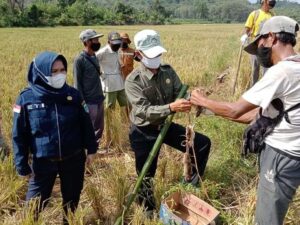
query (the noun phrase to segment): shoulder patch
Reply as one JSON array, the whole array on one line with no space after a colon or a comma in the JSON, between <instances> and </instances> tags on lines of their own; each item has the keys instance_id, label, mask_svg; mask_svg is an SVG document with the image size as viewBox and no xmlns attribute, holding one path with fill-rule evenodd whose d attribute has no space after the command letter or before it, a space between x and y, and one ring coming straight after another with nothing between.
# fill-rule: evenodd
<instances>
[{"instance_id":1,"label":"shoulder patch","mask_svg":"<svg viewBox=\"0 0 300 225\"><path fill-rule=\"evenodd\" d=\"M21 106L16 104L15 104L13 108L13 112L18 113L18 115L21 111Z\"/></svg>"}]
</instances>

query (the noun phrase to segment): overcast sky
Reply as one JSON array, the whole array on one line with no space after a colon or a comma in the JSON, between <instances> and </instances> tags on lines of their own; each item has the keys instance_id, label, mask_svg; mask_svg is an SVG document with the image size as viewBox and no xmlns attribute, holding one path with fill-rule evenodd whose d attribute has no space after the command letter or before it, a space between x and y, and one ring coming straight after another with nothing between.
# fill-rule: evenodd
<instances>
[{"instance_id":1,"label":"overcast sky","mask_svg":"<svg viewBox=\"0 0 300 225\"><path fill-rule=\"evenodd\" d=\"M295 2L300 3L300 0L288 0L291 2ZM256 0L247 0L252 3L256 3L258 1Z\"/></svg>"}]
</instances>

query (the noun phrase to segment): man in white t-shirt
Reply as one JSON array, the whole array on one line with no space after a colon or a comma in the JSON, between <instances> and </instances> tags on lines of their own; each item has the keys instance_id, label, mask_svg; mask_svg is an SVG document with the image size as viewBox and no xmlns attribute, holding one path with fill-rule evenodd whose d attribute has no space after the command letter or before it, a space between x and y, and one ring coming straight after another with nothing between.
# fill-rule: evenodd
<instances>
[{"instance_id":1,"label":"man in white t-shirt","mask_svg":"<svg viewBox=\"0 0 300 225\"><path fill-rule=\"evenodd\" d=\"M275 16L265 22L255 39L245 49L248 53L256 55L264 67L270 68L262 79L260 80L250 89L236 102L231 103L227 102L220 102L208 99L202 94L200 90L194 90L191 95L191 102L195 105L201 106L207 108L212 111L217 115L239 122L246 123L250 123L254 118L260 107L264 116L274 118L279 112L271 105L271 101L278 98L283 102L284 111L300 103L300 55L297 55L293 48L296 44L296 34L300 27L295 20L284 16ZM259 225L282 225L289 205L300 183L300 107L293 110L288 113L288 118L283 118L270 134L264 139L265 147L260 154L260 177L257 194L257 202L255 219L255 223Z\"/></svg>"}]
</instances>

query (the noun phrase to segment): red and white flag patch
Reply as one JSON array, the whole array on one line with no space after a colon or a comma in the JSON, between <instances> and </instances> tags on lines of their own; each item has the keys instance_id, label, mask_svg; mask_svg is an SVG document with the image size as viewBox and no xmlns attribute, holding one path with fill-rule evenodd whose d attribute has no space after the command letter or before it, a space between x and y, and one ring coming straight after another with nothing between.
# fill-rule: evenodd
<instances>
[{"instance_id":1,"label":"red and white flag patch","mask_svg":"<svg viewBox=\"0 0 300 225\"><path fill-rule=\"evenodd\" d=\"M13 108L13 112L18 113L22 112L21 111L21 106L16 104L15 104Z\"/></svg>"}]
</instances>

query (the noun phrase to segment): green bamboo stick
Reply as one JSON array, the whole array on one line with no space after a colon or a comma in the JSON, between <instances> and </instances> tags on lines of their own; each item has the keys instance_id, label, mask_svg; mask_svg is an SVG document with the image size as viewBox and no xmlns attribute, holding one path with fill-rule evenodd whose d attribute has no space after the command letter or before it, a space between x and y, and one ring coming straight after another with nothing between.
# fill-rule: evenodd
<instances>
[{"instance_id":1,"label":"green bamboo stick","mask_svg":"<svg viewBox=\"0 0 300 225\"><path fill-rule=\"evenodd\" d=\"M159 134L157 139L147 159L139 176L136 183L133 191L130 195L125 207L124 208L123 213L116 221L114 225L119 225L123 224L123 221L122 221L124 217L127 213L132 203L135 199L137 195L143 180L151 165L161 146L163 142L163 140L170 126L174 116L174 112L168 116L162 129ZM187 91L188 87L187 85L183 85L176 99L183 98Z\"/></svg>"}]
</instances>

